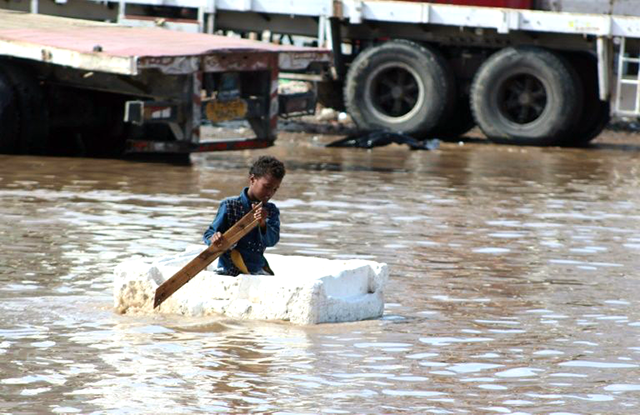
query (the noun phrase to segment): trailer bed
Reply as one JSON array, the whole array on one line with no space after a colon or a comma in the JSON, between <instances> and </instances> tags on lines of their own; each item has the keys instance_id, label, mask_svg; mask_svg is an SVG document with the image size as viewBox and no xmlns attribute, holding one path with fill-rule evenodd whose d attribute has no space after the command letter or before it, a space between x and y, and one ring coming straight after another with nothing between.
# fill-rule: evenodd
<instances>
[{"instance_id":1,"label":"trailer bed","mask_svg":"<svg viewBox=\"0 0 640 415\"><path fill-rule=\"evenodd\" d=\"M327 50L278 45L236 38L195 33L181 33L155 28L134 28L113 24L12 11L0 10L0 49L6 55L67 66L82 70L103 72L126 75L137 75L144 68L156 68L166 73L177 74L187 74L199 69L204 56L229 54L274 53L278 54L279 68L284 71L304 70L311 62L329 62L331 54Z\"/></svg>"}]
</instances>

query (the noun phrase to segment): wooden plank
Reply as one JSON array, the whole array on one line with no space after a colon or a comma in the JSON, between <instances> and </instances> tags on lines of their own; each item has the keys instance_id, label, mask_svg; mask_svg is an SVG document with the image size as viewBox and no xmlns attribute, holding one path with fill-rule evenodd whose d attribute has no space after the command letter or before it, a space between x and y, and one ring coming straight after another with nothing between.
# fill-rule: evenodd
<instances>
[{"instance_id":1,"label":"wooden plank","mask_svg":"<svg viewBox=\"0 0 640 415\"><path fill-rule=\"evenodd\" d=\"M259 220L254 219L255 212L262 207L262 202L253 207L251 211L244 216L223 234L223 242L220 246L211 245L156 289L154 301L154 308L158 307L164 301L209 265L216 259L232 247L259 224Z\"/></svg>"}]
</instances>

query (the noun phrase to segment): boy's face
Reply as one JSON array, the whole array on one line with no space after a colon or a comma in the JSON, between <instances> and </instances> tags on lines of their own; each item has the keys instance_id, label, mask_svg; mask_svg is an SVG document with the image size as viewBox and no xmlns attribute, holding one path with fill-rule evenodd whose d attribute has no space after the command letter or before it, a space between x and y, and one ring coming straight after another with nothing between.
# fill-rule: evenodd
<instances>
[{"instance_id":1,"label":"boy's face","mask_svg":"<svg viewBox=\"0 0 640 415\"><path fill-rule=\"evenodd\" d=\"M250 183L249 182L248 196L253 200L257 200L266 203L272 198L280 186L282 179L278 179L268 174L261 177L257 177L254 175L250 175L249 179Z\"/></svg>"}]
</instances>

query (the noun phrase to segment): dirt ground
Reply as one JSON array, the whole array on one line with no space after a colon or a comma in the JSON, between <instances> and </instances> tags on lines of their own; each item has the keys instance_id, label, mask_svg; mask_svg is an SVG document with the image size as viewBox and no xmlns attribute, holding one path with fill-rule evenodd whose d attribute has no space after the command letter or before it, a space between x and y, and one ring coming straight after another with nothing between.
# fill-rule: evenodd
<instances>
[{"instance_id":1,"label":"dirt ground","mask_svg":"<svg viewBox=\"0 0 640 415\"><path fill-rule=\"evenodd\" d=\"M320 108L315 115L304 116L287 119L281 119L278 127L280 132L297 132L333 136L344 136L356 133L357 129L350 117L345 113L340 113L333 110ZM640 121L617 120L611 122L607 128L595 139L591 142L591 146L600 148L612 145L616 147L627 146L631 149L640 150ZM475 142L487 140L479 128L475 127L463 136L459 137L459 142ZM330 142L329 136L321 140Z\"/></svg>"}]
</instances>

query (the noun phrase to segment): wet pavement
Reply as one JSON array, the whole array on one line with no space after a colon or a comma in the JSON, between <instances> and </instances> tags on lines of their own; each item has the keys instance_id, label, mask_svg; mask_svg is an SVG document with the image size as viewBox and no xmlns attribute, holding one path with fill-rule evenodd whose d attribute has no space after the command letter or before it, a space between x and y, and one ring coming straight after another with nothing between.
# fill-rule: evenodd
<instances>
[{"instance_id":1,"label":"wet pavement","mask_svg":"<svg viewBox=\"0 0 640 415\"><path fill-rule=\"evenodd\" d=\"M377 149L323 148L321 144L337 138L286 132L270 150L194 155L192 165L117 160L0 156L0 413L149 413L369 413L640 414L640 148L634 143L604 141L589 149L529 148L491 145L483 142L444 143L436 151L411 151L405 146L393 145ZM173 254L196 242L215 214L220 199L237 194L246 183L247 165L259 154L272 154L284 160L289 170L275 201L282 213L282 239L272 253L312 255L330 258L366 258L388 263L391 269L383 319L303 328L285 323L237 321L214 316L204 317L117 315L112 311L112 269L125 259Z\"/></svg>"}]
</instances>

